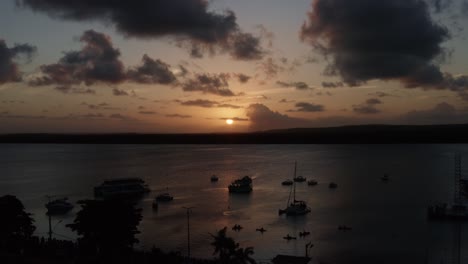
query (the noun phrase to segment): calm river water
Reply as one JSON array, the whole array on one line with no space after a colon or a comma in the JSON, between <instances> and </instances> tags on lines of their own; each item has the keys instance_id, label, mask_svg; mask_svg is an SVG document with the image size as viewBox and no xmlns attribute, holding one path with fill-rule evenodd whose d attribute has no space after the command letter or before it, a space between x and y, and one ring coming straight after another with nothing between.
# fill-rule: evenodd
<instances>
[{"instance_id":1,"label":"calm river water","mask_svg":"<svg viewBox=\"0 0 468 264\"><path fill-rule=\"evenodd\" d=\"M105 179L128 177L141 177L150 185L152 192L137 205L143 209L138 247L149 248L154 245L165 250L178 250L186 255L186 211L182 207L194 207L191 217L191 234L192 256L212 258L211 235L226 225L229 229L228 234L243 246L253 246L256 260L267 261L277 254L304 255L305 244L311 241L315 245L310 252L316 261L331 263L450 263L454 250L454 223L428 222L426 218L426 206L440 202L453 201L454 171L454 153L460 153L464 159L468 158L468 145L71 145L37 144L1 144L0 149L0 195L13 194L20 198L36 220L38 235L46 235L48 225L44 205L47 195L63 195L74 201L93 197L93 188ZM297 183L297 198L307 201L312 213L302 217L278 216L278 209L285 207L291 187L281 186L281 181L293 177L295 160L299 175L319 181L318 186L310 187L305 183ZM250 195L228 194L227 187L230 182L245 175L252 176L254 189ZM57 238L72 238L76 237L65 225L72 222L79 206L67 215L52 220ZM167 190L175 197L174 201L160 206L157 212L152 210L151 203L155 195ZM462 263L468 261L468 225L462 224ZM351 231L344 232L337 229L340 224L352 227ZM299 238L298 233L304 230L311 231L311 236ZM239 233L230 229L236 223L244 227ZM287 234L297 236L297 240L287 241L282 238ZM391 177L387 183L379 180L385 172ZM209 182L213 173L221 179L215 183ZM254 230L260 226L268 230L263 235ZM339 185L333 190L327 187L331 180Z\"/></svg>"}]
</instances>

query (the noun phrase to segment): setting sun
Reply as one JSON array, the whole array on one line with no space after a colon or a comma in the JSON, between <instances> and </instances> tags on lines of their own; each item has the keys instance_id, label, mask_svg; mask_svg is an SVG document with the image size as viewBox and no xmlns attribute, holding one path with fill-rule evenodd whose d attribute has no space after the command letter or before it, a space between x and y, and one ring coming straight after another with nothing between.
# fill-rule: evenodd
<instances>
[{"instance_id":1,"label":"setting sun","mask_svg":"<svg viewBox=\"0 0 468 264\"><path fill-rule=\"evenodd\" d=\"M226 122L226 124L231 125L232 125L234 121L231 119L227 119Z\"/></svg>"}]
</instances>

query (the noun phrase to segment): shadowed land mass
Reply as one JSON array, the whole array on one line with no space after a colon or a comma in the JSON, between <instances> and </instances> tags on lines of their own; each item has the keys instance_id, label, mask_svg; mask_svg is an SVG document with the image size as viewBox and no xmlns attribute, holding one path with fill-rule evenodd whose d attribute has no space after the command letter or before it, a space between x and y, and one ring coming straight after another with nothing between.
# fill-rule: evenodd
<instances>
[{"instance_id":1,"label":"shadowed land mass","mask_svg":"<svg viewBox=\"0 0 468 264\"><path fill-rule=\"evenodd\" d=\"M335 144L350 143L354 144L367 143L468 143L468 124L457 124L453 125L423 125L419 126L399 125L366 125L319 128L296 128L245 133L225 133L149 134L130 133L104 134L9 134L0 135L0 143L60 143L83 144L300 144L304 143L317 144Z\"/></svg>"}]
</instances>

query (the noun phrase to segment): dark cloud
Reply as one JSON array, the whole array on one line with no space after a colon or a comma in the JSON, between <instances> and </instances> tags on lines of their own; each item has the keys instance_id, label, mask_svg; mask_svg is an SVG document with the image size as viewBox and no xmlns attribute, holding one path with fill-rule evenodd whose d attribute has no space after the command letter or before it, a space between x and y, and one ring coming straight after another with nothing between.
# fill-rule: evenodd
<instances>
[{"instance_id":1,"label":"dark cloud","mask_svg":"<svg viewBox=\"0 0 468 264\"><path fill-rule=\"evenodd\" d=\"M370 98L366 100L366 104L371 105L383 104L382 103L382 101L376 98Z\"/></svg>"},{"instance_id":2,"label":"dark cloud","mask_svg":"<svg viewBox=\"0 0 468 264\"><path fill-rule=\"evenodd\" d=\"M128 79L138 83L149 84L172 84L176 82L176 76L172 73L170 69L170 65L167 64L158 59L154 60L145 54L142 59L142 65L128 71Z\"/></svg>"},{"instance_id":3,"label":"dark cloud","mask_svg":"<svg viewBox=\"0 0 468 264\"><path fill-rule=\"evenodd\" d=\"M380 91L376 91L378 92L370 93L368 95L380 97L398 97L398 96L384 92Z\"/></svg>"},{"instance_id":4,"label":"dark cloud","mask_svg":"<svg viewBox=\"0 0 468 264\"><path fill-rule=\"evenodd\" d=\"M408 124L417 124L421 125L426 124L442 124L457 123L459 124L466 123L468 119L468 112L464 111L457 110L454 106L445 102L442 102L430 109L424 110L414 110L409 112L405 114L400 117L401 122Z\"/></svg>"},{"instance_id":5,"label":"dark cloud","mask_svg":"<svg viewBox=\"0 0 468 264\"><path fill-rule=\"evenodd\" d=\"M432 8L433 8L436 13L440 13L450 7L453 3L453 1L451 0L426 0Z\"/></svg>"},{"instance_id":6,"label":"dark cloud","mask_svg":"<svg viewBox=\"0 0 468 264\"><path fill-rule=\"evenodd\" d=\"M60 59L58 63L47 65L42 65L40 68L44 76L30 80L30 84L34 86L55 84L64 86L79 85L83 82L87 85L91 85L97 82L109 83L113 84L121 82L126 79L123 63L119 59L120 55L120 51L114 47L109 36L92 30L89 30L84 32L80 39L85 44L82 50L65 52L65 55Z\"/></svg>"},{"instance_id":7,"label":"dark cloud","mask_svg":"<svg viewBox=\"0 0 468 264\"><path fill-rule=\"evenodd\" d=\"M2 100L1 103L4 104L25 104L25 101L21 100Z\"/></svg>"},{"instance_id":8,"label":"dark cloud","mask_svg":"<svg viewBox=\"0 0 468 264\"><path fill-rule=\"evenodd\" d=\"M328 58L330 63L325 72L330 75L339 75L347 85L355 86L373 79L388 80L399 80L408 88L420 87L427 88L450 89L456 91L468 89L465 80L461 81L456 77L446 73L442 73L436 62L446 54L441 44L449 38L449 30L432 20L429 5L423 0L357 0L353 1L345 0L315 0L313 4L312 10L308 15L308 21L303 24L301 31L302 40L307 41L320 52ZM434 1L435 5L443 6L441 1Z\"/></svg>"},{"instance_id":9,"label":"dark cloud","mask_svg":"<svg viewBox=\"0 0 468 264\"><path fill-rule=\"evenodd\" d=\"M320 91L315 94L318 96L324 96L325 95L330 96L334 95L329 91L325 91L325 92Z\"/></svg>"},{"instance_id":10,"label":"dark cloud","mask_svg":"<svg viewBox=\"0 0 468 264\"><path fill-rule=\"evenodd\" d=\"M280 73L285 71L287 69L279 63L273 58L269 57L264 60L258 63L257 66L256 70L262 72L265 76L267 79L271 79L275 77Z\"/></svg>"},{"instance_id":11,"label":"dark cloud","mask_svg":"<svg viewBox=\"0 0 468 264\"><path fill-rule=\"evenodd\" d=\"M21 81L22 75L18 68L18 66L15 60L22 56L20 55L25 55L29 60L36 51L36 47L32 46L28 44L16 44L11 48L8 47L3 39L0 39L0 85L9 82L16 82Z\"/></svg>"},{"instance_id":12,"label":"dark cloud","mask_svg":"<svg viewBox=\"0 0 468 264\"><path fill-rule=\"evenodd\" d=\"M99 104L89 104L85 102L81 103L82 106L86 106L86 107L92 110L118 110L121 109L117 107L113 107L109 105L110 104L104 102Z\"/></svg>"},{"instance_id":13,"label":"dark cloud","mask_svg":"<svg viewBox=\"0 0 468 264\"><path fill-rule=\"evenodd\" d=\"M464 0L462 3L461 8L462 15L467 16L468 16L468 1Z\"/></svg>"},{"instance_id":14,"label":"dark cloud","mask_svg":"<svg viewBox=\"0 0 468 264\"><path fill-rule=\"evenodd\" d=\"M304 102L299 102L295 104L296 109L290 110L287 111L289 112L321 112L325 111L325 107L323 105L315 104Z\"/></svg>"},{"instance_id":15,"label":"dark cloud","mask_svg":"<svg viewBox=\"0 0 468 264\"><path fill-rule=\"evenodd\" d=\"M114 88L113 89L113 95L118 96L129 96L129 94L125 91L120 89Z\"/></svg>"},{"instance_id":16,"label":"dark cloud","mask_svg":"<svg viewBox=\"0 0 468 264\"><path fill-rule=\"evenodd\" d=\"M261 47L260 42L260 38L256 37L249 33L238 33L233 36L232 45L231 56L236 59L241 60L255 60L262 59L265 53Z\"/></svg>"},{"instance_id":17,"label":"dark cloud","mask_svg":"<svg viewBox=\"0 0 468 264\"><path fill-rule=\"evenodd\" d=\"M298 127L306 127L310 125L308 120L290 117L277 112L271 110L266 106L262 104L251 104L246 110L246 115L250 120L250 129L256 131L272 129L276 129Z\"/></svg>"},{"instance_id":18,"label":"dark cloud","mask_svg":"<svg viewBox=\"0 0 468 264\"><path fill-rule=\"evenodd\" d=\"M180 102L181 105L188 106L195 106L207 108L211 108L217 106L218 104L218 102L208 100L198 99L197 100L181 101Z\"/></svg>"},{"instance_id":19,"label":"dark cloud","mask_svg":"<svg viewBox=\"0 0 468 264\"><path fill-rule=\"evenodd\" d=\"M170 66L158 59L153 59L145 54L142 58L142 64L136 67L126 70L120 58L120 51L116 48L114 48L110 37L104 34L91 30L84 32L79 40L85 44L81 50L65 52L65 54L56 64L42 65L40 68L42 76L36 77L29 80L29 84L33 86L52 85L59 85L58 90L65 91L72 90L71 86L84 84L88 86L98 83L116 84L127 81L145 84L173 84L177 81L176 76L170 71ZM112 93L117 96L125 96L130 95L125 91L114 88Z\"/></svg>"},{"instance_id":20,"label":"dark cloud","mask_svg":"<svg viewBox=\"0 0 468 264\"><path fill-rule=\"evenodd\" d=\"M60 92L61 92L65 94L83 94L94 95L96 94L95 90L87 88L83 88L67 86L58 86L53 89Z\"/></svg>"},{"instance_id":21,"label":"dark cloud","mask_svg":"<svg viewBox=\"0 0 468 264\"><path fill-rule=\"evenodd\" d=\"M79 115L75 114L71 114L65 117L61 117L64 119L105 119L105 116L103 114L99 113L88 113L86 114Z\"/></svg>"},{"instance_id":22,"label":"dark cloud","mask_svg":"<svg viewBox=\"0 0 468 264\"><path fill-rule=\"evenodd\" d=\"M341 82L322 82L322 84L321 84L323 88L337 88L342 87L345 85Z\"/></svg>"},{"instance_id":23,"label":"dark cloud","mask_svg":"<svg viewBox=\"0 0 468 264\"><path fill-rule=\"evenodd\" d=\"M222 96L235 96L234 92L232 92L229 88L228 80L230 79L230 74L219 73L221 74L198 74L193 78L188 80L182 84L182 88L184 91L195 92L197 91L200 92Z\"/></svg>"},{"instance_id":24,"label":"dark cloud","mask_svg":"<svg viewBox=\"0 0 468 264\"><path fill-rule=\"evenodd\" d=\"M251 78L252 77L241 73L237 74L236 75L236 76L239 82L242 83L247 83Z\"/></svg>"},{"instance_id":25,"label":"dark cloud","mask_svg":"<svg viewBox=\"0 0 468 264\"><path fill-rule=\"evenodd\" d=\"M303 90L314 89L311 87L307 84L303 82L288 82L278 81L276 82L279 86L284 87L293 87L297 89L298 90Z\"/></svg>"},{"instance_id":26,"label":"dark cloud","mask_svg":"<svg viewBox=\"0 0 468 264\"><path fill-rule=\"evenodd\" d=\"M227 108L238 109L242 108L241 106L230 104L223 103L222 105L221 103L216 106L219 108Z\"/></svg>"},{"instance_id":27,"label":"dark cloud","mask_svg":"<svg viewBox=\"0 0 468 264\"><path fill-rule=\"evenodd\" d=\"M183 46L189 47L193 55L199 55L207 50L212 52L216 50L230 53L234 59L260 59L263 54L259 38L241 31L237 23L235 13L229 10L222 13L216 13L209 10L209 1L203 0L182 0L160 1L149 0L131 1L90 0L74 1L40 0L18 0L17 5L23 7L30 8L35 11L43 12L54 18L75 21L98 21L115 26L117 30L127 36L141 38L156 38L168 36L173 38Z\"/></svg>"},{"instance_id":28,"label":"dark cloud","mask_svg":"<svg viewBox=\"0 0 468 264\"><path fill-rule=\"evenodd\" d=\"M215 101L200 99L196 99L198 100L181 101L177 100L175 101L178 102L182 105L187 106L195 106L207 108L226 108L239 109L243 107L235 105L224 103L220 103Z\"/></svg>"},{"instance_id":29,"label":"dark cloud","mask_svg":"<svg viewBox=\"0 0 468 264\"><path fill-rule=\"evenodd\" d=\"M11 114L7 111L5 111L0 113L0 118L17 119L46 119L47 117L43 115L19 115Z\"/></svg>"},{"instance_id":30,"label":"dark cloud","mask_svg":"<svg viewBox=\"0 0 468 264\"><path fill-rule=\"evenodd\" d=\"M284 98L279 101L277 102L282 103L286 103L295 102L295 100L288 100Z\"/></svg>"},{"instance_id":31,"label":"dark cloud","mask_svg":"<svg viewBox=\"0 0 468 264\"><path fill-rule=\"evenodd\" d=\"M192 118L192 116L190 115L174 114L167 114L166 117L173 118L182 118L180 119Z\"/></svg>"},{"instance_id":32,"label":"dark cloud","mask_svg":"<svg viewBox=\"0 0 468 264\"><path fill-rule=\"evenodd\" d=\"M140 111L137 113L147 115L153 115L157 113L153 111L152 111Z\"/></svg>"},{"instance_id":33,"label":"dark cloud","mask_svg":"<svg viewBox=\"0 0 468 264\"><path fill-rule=\"evenodd\" d=\"M374 98L369 98L371 99L367 99L364 103L357 105L353 105L352 107L354 112L361 114L376 114L381 112L380 110L376 108L376 105L380 104L384 104L383 103L380 99Z\"/></svg>"},{"instance_id":34,"label":"dark cloud","mask_svg":"<svg viewBox=\"0 0 468 264\"><path fill-rule=\"evenodd\" d=\"M111 114L110 113L109 118L114 119L122 120L126 120L133 119L129 117L118 113L114 113L116 114Z\"/></svg>"}]
</instances>

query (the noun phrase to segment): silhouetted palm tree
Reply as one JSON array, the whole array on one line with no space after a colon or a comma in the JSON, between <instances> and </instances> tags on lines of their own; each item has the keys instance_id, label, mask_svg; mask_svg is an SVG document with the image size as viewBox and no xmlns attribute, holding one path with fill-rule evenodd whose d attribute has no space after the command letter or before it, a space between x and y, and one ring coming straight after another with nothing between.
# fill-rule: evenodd
<instances>
[{"instance_id":1,"label":"silhouetted palm tree","mask_svg":"<svg viewBox=\"0 0 468 264\"><path fill-rule=\"evenodd\" d=\"M239 264L256 264L256 261L250 256L254 254L253 247L247 247L245 248L238 248L235 252L234 259L234 263Z\"/></svg>"},{"instance_id":2,"label":"silhouetted palm tree","mask_svg":"<svg viewBox=\"0 0 468 264\"><path fill-rule=\"evenodd\" d=\"M244 248L240 248L238 243L237 243L231 238L226 236L227 228L228 227L224 227L224 228L218 231L217 235L210 235L215 239L211 244L215 249L213 255L218 255L219 257L220 263L229 264L246 264L248 263L253 264L257 263L251 257L254 253L253 248L251 247Z\"/></svg>"}]
</instances>

